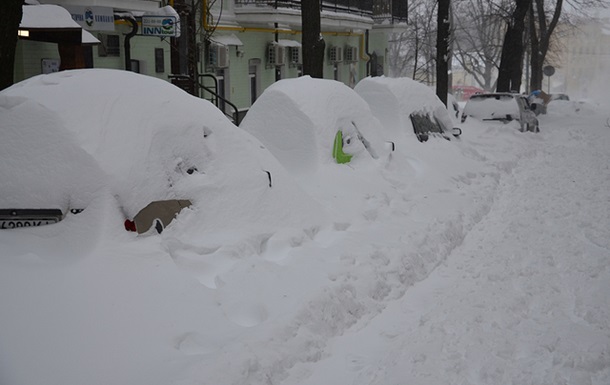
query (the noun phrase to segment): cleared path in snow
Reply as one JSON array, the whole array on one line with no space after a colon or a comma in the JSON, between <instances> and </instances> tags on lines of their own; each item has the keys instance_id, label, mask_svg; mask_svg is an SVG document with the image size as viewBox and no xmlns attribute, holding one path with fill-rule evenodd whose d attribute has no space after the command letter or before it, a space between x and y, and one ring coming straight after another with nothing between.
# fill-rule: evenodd
<instances>
[{"instance_id":1,"label":"cleared path in snow","mask_svg":"<svg viewBox=\"0 0 610 385\"><path fill-rule=\"evenodd\" d=\"M600 121L593 126L580 125L576 119L570 128L547 128L542 148L533 159L523 160L513 173L503 178L500 193L488 215L472 229L461 246L425 280L410 288L402 299L388 306L383 316L374 320L365 329L348 333L333 343L333 356L316 368L306 383L401 384L520 384L610 384L610 129ZM553 125L553 117L546 117L546 127Z\"/></svg>"}]
</instances>

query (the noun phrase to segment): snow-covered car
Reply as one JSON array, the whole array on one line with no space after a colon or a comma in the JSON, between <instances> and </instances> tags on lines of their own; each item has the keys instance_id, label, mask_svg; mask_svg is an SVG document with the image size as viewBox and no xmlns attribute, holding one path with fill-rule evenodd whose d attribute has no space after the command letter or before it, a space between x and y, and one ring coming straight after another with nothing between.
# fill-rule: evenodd
<instances>
[{"instance_id":1,"label":"snow-covered car","mask_svg":"<svg viewBox=\"0 0 610 385\"><path fill-rule=\"evenodd\" d=\"M367 103L350 88L339 82L333 80L312 78L307 75L299 78L282 80L269 87L255 102L240 125L241 128L258 138L289 171L296 174L312 174L330 162L343 163L356 162L366 162L377 158L384 150L379 121L373 117Z\"/></svg>"},{"instance_id":2,"label":"snow-covered car","mask_svg":"<svg viewBox=\"0 0 610 385\"><path fill-rule=\"evenodd\" d=\"M464 122L469 117L484 121L492 121L501 122L513 126L521 131L539 132L539 122L526 97L522 95L514 93L488 93L472 95L466 104L462 112L461 121Z\"/></svg>"},{"instance_id":3,"label":"snow-covered car","mask_svg":"<svg viewBox=\"0 0 610 385\"><path fill-rule=\"evenodd\" d=\"M388 140L397 141L407 133L413 132L416 138L421 142L427 141L432 135L449 139L452 135L457 136L461 135L461 130L455 127L452 117L447 108L430 88L425 85L408 78L368 77L360 81L354 89L369 105L375 117L380 120L383 126L390 131Z\"/></svg>"},{"instance_id":4,"label":"snow-covered car","mask_svg":"<svg viewBox=\"0 0 610 385\"><path fill-rule=\"evenodd\" d=\"M44 225L58 222L69 215L78 213L88 206L97 191L103 186L105 176L92 156L83 150L64 126L60 118L57 114L38 103L25 97L8 95L10 92L1 92L0 97L0 151L3 161L0 172L0 229L11 229Z\"/></svg>"},{"instance_id":5,"label":"snow-covered car","mask_svg":"<svg viewBox=\"0 0 610 385\"><path fill-rule=\"evenodd\" d=\"M273 156L253 137L231 123L220 110L208 101L192 96L167 81L126 71L89 69L36 76L0 92L6 112L2 116L3 128L0 132L0 144L3 156L7 150L14 151L14 161L0 168L3 178L0 187L0 208L35 208L86 209L93 193L103 187L114 197L125 220L125 227L140 233L161 231L186 207L203 211L206 215L191 220L202 222L201 226L221 227L223 223L248 222L248 218L227 218L222 209L228 206L244 208L241 212L250 213L246 206L274 208L273 201L282 201L285 194L307 203L305 194L296 190L296 184L286 183L289 176ZM40 197L46 199L42 204L20 202ZM307 217L306 211L316 211L305 203L301 215ZM11 131L5 130L6 116L11 117ZM84 197L73 198L80 190L90 194ZM243 190L249 191L247 199L243 199ZM251 214L260 219L262 213Z\"/></svg>"}]
</instances>

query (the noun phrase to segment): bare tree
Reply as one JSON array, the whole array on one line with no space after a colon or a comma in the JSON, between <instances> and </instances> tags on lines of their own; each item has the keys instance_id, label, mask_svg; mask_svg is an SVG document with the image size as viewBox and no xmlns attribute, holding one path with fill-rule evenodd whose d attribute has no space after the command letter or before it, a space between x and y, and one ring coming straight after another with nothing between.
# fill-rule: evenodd
<instances>
[{"instance_id":1,"label":"bare tree","mask_svg":"<svg viewBox=\"0 0 610 385\"><path fill-rule=\"evenodd\" d=\"M435 48L436 30L434 21L436 13L436 2L420 1L409 2L409 21L406 31L392 36L389 43L389 58L390 72L391 76L400 77L410 77L416 80L429 84L433 82L435 75L435 61L436 55Z\"/></svg>"},{"instance_id":2,"label":"bare tree","mask_svg":"<svg viewBox=\"0 0 610 385\"><path fill-rule=\"evenodd\" d=\"M15 55L18 36L18 30L22 17L22 10L23 0L3 0L0 6L0 90L4 89L12 85L14 81L14 71Z\"/></svg>"},{"instance_id":3,"label":"bare tree","mask_svg":"<svg viewBox=\"0 0 610 385\"><path fill-rule=\"evenodd\" d=\"M496 83L495 70L499 67L501 54L502 39L506 26L503 21L506 17L505 7L492 0L473 0L455 3L455 15L454 19L455 29L454 47L453 54L458 64L463 68L465 72L471 75L480 87L488 91L495 89ZM501 1L506 4L506 0Z\"/></svg>"}]
</instances>

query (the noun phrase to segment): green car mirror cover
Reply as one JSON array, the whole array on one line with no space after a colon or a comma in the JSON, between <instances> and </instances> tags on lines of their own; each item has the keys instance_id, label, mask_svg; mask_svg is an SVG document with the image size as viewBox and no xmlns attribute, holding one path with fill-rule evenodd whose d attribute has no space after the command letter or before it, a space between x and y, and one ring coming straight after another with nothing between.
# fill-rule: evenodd
<instances>
[{"instance_id":1,"label":"green car mirror cover","mask_svg":"<svg viewBox=\"0 0 610 385\"><path fill-rule=\"evenodd\" d=\"M343 164L351 162L352 155L346 154L343 151L343 135L341 130L338 130L334 140L333 153L333 157L338 164Z\"/></svg>"}]
</instances>

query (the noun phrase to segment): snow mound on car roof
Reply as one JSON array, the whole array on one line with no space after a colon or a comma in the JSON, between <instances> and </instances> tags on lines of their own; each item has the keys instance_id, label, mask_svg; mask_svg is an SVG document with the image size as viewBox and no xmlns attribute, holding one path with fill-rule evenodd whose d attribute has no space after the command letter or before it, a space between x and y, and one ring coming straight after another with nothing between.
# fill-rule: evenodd
<instances>
[{"instance_id":1,"label":"snow mound on car roof","mask_svg":"<svg viewBox=\"0 0 610 385\"><path fill-rule=\"evenodd\" d=\"M94 69L61 72L32 78L3 91L12 95L20 95L36 101L58 114L67 129L81 146L98 161L101 167L111 178L111 187L127 217L132 217L153 201L171 199L190 199L205 215L192 216L190 225L200 231L209 228L219 229L247 223L301 221L319 217L319 210L305 194L299 190L275 159L256 139L231 123L220 110L208 101L192 96L175 86L163 80L126 71ZM295 209L288 213L278 208L292 205ZM240 215L226 215L227 211Z\"/></svg>"},{"instance_id":2,"label":"snow mound on car roof","mask_svg":"<svg viewBox=\"0 0 610 385\"><path fill-rule=\"evenodd\" d=\"M386 130L386 135L393 138L404 137L405 131L409 138L415 139L410 116L413 112L421 112L432 115L443 125L443 129L449 130L453 124L445 106L428 86L408 78L367 77L361 80L354 89L369 105L375 117L380 120Z\"/></svg>"},{"instance_id":3,"label":"snow mound on car roof","mask_svg":"<svg viewBox=\"0 0 610 385\"><path fill-rule=\"evenodd\" d=\"M338 130L352 130L356 128L369 144L369 151L357 151L351 163L366 162L383 152L380 123L373 116L367 103L351 89L342 83L326 79L315 79L308 76L304 76L296 79L287 79L277 82L265 90L253 105L239 127L255 135L280 161L289 171L298 174L312 174L323 165L334 162L332 157L333 143Z\"/></svg>"},{"instance_id":4,"label":"snow mound on car roof","mask_svg":"<svg viewBox=\"0 0 610 385\"><path fill-rule=\"evenodd\" d=\"M104 175L93 158L79 147L65 128L56 114L36 102L24 98L0 94L0 153L4 159L0 171L0 209L60 209L65 214L68 209L81 209L86 207L103 184Z\"/></svg>"}]
</instances>

